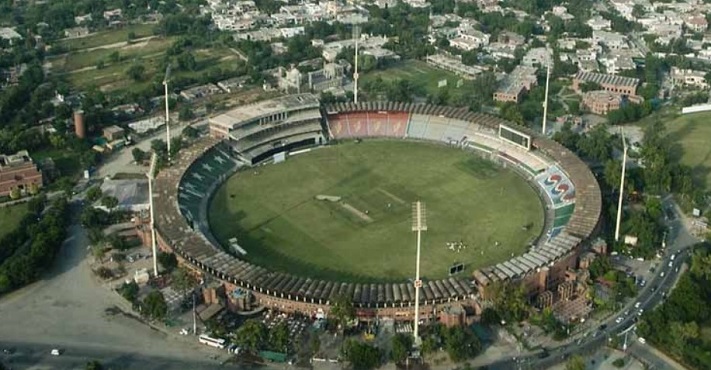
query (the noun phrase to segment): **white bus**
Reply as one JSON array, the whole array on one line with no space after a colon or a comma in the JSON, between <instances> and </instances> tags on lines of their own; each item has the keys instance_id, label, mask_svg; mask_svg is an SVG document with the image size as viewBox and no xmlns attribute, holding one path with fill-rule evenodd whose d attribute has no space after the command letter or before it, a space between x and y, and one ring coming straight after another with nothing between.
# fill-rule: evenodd
<instances>
[{"instance_id":1,"label":"white bus","mask_svg":"<svg viewBox=\"0 0 711 370\"><path fill-rule=\"evenodd\" d=\"M223 349L225 348L225 343L226 343L225 339L218 339L210 337L206 335L200 335L199 337L199 341L201 344L205 344L216 348Z\"/></svg>"}]
</instances>

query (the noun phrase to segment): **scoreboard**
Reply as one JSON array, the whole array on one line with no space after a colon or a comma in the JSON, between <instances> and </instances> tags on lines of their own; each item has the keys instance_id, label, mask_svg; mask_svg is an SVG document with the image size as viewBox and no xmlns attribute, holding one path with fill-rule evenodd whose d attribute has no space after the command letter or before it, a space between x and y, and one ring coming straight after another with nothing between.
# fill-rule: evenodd
<instances>
[{"instance_id":1,"label":"scoreboard","mask_svg":"<svg viewBox=\"0 0 711 370\"><path fill-rule=\"evenodd\" d=\"M499 138L527 150L531 150L531 136L519 131L505 125L501 124L499 127Z\"/></svg>"}]
</instances>

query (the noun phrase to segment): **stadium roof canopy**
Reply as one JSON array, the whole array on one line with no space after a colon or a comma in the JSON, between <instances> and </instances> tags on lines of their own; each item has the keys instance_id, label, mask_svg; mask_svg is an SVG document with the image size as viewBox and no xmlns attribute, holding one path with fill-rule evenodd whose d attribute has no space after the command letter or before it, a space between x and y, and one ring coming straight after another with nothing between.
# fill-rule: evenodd
<instances>
[{"instance_id":1,"label":"stadium roof canopy","mask_svg":"<svg viewBox=\"0 0 711 370\"><path fill-rule=\"evenodd\" d=\"M318 98L315 94L307 93L303 94L289 95L273 99L258 102L253 104L241 106L218 116L210 118L210 123L231 130L258 119L280 113L284 113L294 109L317 108L321 105Z\"/></svg>"}]
</instances>

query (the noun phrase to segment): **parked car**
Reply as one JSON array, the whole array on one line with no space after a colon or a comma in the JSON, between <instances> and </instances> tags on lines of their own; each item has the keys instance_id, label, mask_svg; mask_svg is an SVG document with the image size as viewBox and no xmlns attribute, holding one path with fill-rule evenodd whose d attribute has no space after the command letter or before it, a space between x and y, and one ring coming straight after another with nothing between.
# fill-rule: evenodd
<instances>
[{"instance_id":1,"label":"parked car","mask_svg":"<svg viewBox=\"0 0 711 370\"><path fill-rule=\"evenodd\" d=\"M60 349L54 348L56 349L52 349L50 353L51 353L52 356L59 356L63 353L62 352Z\"/></svg>"}]
</instances>

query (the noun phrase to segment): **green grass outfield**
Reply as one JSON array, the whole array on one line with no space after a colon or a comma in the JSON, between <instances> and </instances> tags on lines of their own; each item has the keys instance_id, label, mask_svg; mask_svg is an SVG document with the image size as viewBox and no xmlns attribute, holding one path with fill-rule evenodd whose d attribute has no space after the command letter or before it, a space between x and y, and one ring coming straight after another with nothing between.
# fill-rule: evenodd
<instances>
[{"instance_id":1,"label":"green grass outfield","mask_svg":"<svg viewBox=\"0 0 711 370\"><path fill-rule=\"evenodd\" d=\"M286 162L239 172L218 189L210 204L209 219L214 234L224 245L231 237L237 237L240 245L248 251L247 260L274 270L285 271L309 277L358 281L401 281L414 275L416 235L411 231L411 203L418 199L426 202L428 231L423 234L421 275L431 279L447 276L449 266L456 262L465 262L468 271L502 261L514 254L521 254L542 229L543 209L536 192L519 176L465 151L437 144L408 141L375 141L351 142L318 149L289 158ZM449 250L445 243L463 241L467 247L459 252ZM340 203L316 199L317 194L342 197Z\"/></svg>"},{"instance_id":2,"label":"green grass outfield","mask_svg":"<svg viewBox=\"0 0 711 370\"><path fill-rule=\"evenodd\" d=\"M0 238L15 230L19 226L20 222L27 212L28 212L27 203L22 203L16 205L0 208Z\"/></svg>"},{"instance_id":3,"label":"green grass outfield","mask_svg":"<svg viewBox=\"0 0 711 370\"><path fill-rule=\"evenodd\" d=\"M707 189L711 186L711 112L698 113L682 115L665 122L669 137L675 146L674 150L679 157L681 162L691 167L696 181Z\"/></svg>"}]
</instances>

